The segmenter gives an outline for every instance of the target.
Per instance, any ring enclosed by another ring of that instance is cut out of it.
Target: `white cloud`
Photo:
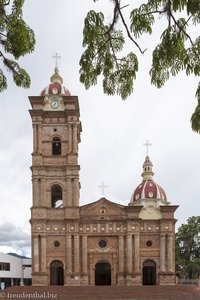
[[[5,253],[10,252],[16,252],[24,255],[30,253],[31,239],[30,234],[29,234],[25,232],[20,228],[13,225],[15,224],[12,223],[2,223],[4,224],[0,224],[0,251]]]

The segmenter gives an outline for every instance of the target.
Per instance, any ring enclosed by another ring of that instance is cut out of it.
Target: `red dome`
[[[167,201],[167,198],[165,193],[162,187],[156,183],[152,180],[143,180],[141,184],[137,187],[133,194],[132,199],[132,201],[137,201],[143,199],[158,199]]]
[[[63,87],[63,82],[62,78],[59,73],[58,69],[56,66],[54,73],[51,78],[51,83],[47,86],[41,91],[40,96],[53,95],[69,96],[71,95],[68,89],[64,86]]]
[[[54,82],[55,83],[50,83],[48,86],[44,88],[40,94],[40,96],[51,95],[51,94],[54,95],[60,95],[69,96],[71,95],[68,89],[65,87],[60,83]]]

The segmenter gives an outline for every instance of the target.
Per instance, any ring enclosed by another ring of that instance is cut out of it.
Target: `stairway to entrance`
[[[65,286],[49,286],[45,287],[39,286],[16,286],[8,288],[3,291],[0,291],[0,298],[9,299],[21,299],[19,300],[27,299],[31,300],[40,299],[73,300],[107,300],[112,299],[121,300],[125,299],[134,300],[200,300],[200,288],[193,286],[160,286],[155,286],[75,286],[71,287]]]

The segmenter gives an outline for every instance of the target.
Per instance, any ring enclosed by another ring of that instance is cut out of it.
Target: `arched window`
[[[62,192],[62,188],[58,185],[54,185],[51,190],[51,207],[54,208],[61,208],[63,207]]]
[[[61,139],[58,137],[54,137],[52,141],[52,155],[61,155]]]

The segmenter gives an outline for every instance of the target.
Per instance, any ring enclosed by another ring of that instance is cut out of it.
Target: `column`
[[[88,272],[88,268],[87,266],[88,262],[87,257],[87,236],[82,236],[82,269],[83,273],[87,273]]]
[[[79,237],[80,236],[76,235],[74,237],[74,269],[75,273],[79,273],[80,271],[80,266],[79,251]]]
[[[161,234],[160,237],[160,270],[161,272],[165,272],[165,234]]]
[[[78,146],[77,133],[77,126],[75,123],[73,126],[73,153],[76,154],[77,154],[78,150]]]
[[[66,181],[66,206],[72,206],[72,182],[71,178],[67,178]]]
[[[33,272],[39,272],[39,244],[38,237],[33,237]]]
[[[72,151],[72,125],[70,124],[68,124],[68,153],[71,153]]]
[[[46,206],[46,202],[45,187],[45,181],[44,179],[40,179],[40,201],[39,199],[40,203],[39,204],[43,206]]]
[[[134,258],[135,268],[135,272],[139,272],[140,263],[139,254],[139,234],[135,234],[134,237]]]
[[[128,235],[127,238],[127,271],[128,273],[132,273],[132,235]]]
[[[72,242],[71,235],[69,236],[67,236],[67,269],[68,273],[71,273],[72,271]]]
[[[124,236],[119,236],[119,272],[122,273],[124,272]]]
[[[65,238],[67,239],[66,244],[67,252],[66,257],[67,261],[66,266],[67,264],[67,272],[70,273],[72,272],[72,242],[71,235],[69,235]]]
[[[173,258],[173,235],[171,234],[168,235],[167,244],[167,254],[168,270],[169,272],[173,272],[174,271]]]
[[[46,272],[46,238],[45,236],[41,236],[41,272]]]
[[[32,181],[32,192],[33,202],[33,206],[38,206],[39,204],[39,191],[38,180],[37,178],[33,178]]]
[[[42,128],[41,124],[36,125],[38,126],[37,142],[38,146],[38,152],[41,153],[42,153]]]
[[[74,178],[73,183],[73,197],[74,195],[73,200],[73,205],[75,206],[79,206],[79,180],[78,178]]]
[[[37,152],[37,125],[35,124],[33,124],[33,153]]]

